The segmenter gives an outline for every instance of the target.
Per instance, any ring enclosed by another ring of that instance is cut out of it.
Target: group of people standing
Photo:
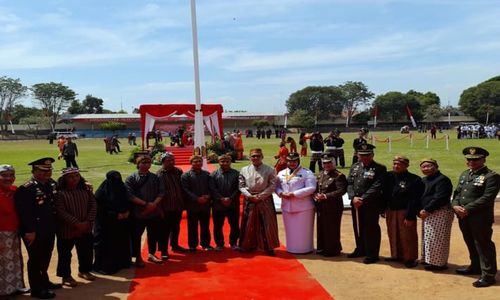
[[[392,255],[385,260],[401,261],[408,269],[417,266],[418,248],[416,218],[422,218],[421,264],[429,271],[445,270],[447,266],[452,221],[456,214],[471,258],[470,266],[455,270],[460,274],[477,274],[482,276],[472,284],[477,288],[494,285],[497,268],[495,246],[491,239],[494,201],[500,187],[500,175],[486,167],[485,162],[488,152],[480,147],[468,147],[463,150],[469,168],[460,177],[458,185],[453,194],[451,180],[440,172],[438,162],[430,157],[420,161],[423,179],[407,170],[411,160],[401,155],[394,157],[392,171],[387,172],[386,167],[374,161],[374,146],[363,142],[357,146],[358,161],[352,165],[347,177],[336,169],[335,159],[326,152],[321,155],[322,170],[317,174],[300,166],[300,155],[294,151],[286,156],[286,168],[277,173],[274,168],[263,163],[264,153],[258,148],[249,150],[250,164],[237,171],[231,167],[231,156],[219,156],[219,168],[211,173],[202,169],[203,157],[195,155],[190,158],[191,169],[185,172],[175,166],[175,156],[168,152],[161,156],[162,166],[156,173],[151,173],[151,157],[139,156],[136,161],[137,170],[124,180],[118,171],[110,171],[95,193],[76,167],[64,168],[58,181],[52,179],[52,158],[44,158],[31,162],[33,177],[17,189],[14,185],[15,171],[11,165],[0,165],[0,209],[3,217],[0,222],[0,295],[7,295],[26,291],[23,280],[20,241],[24,242],[28,255],[28,278],[32,297],[47,299],[55,297],[53,290],[65,286],[74,287],[78,285],[71,272],[71,251],[75,246],[78,256],[78,277],[91,281],[96,279],[95,274],[113,274],[123,268],[145,266],[141,253],[141,237],[147,231],[148,262],[163,265],[169,258],[169,247],[174,252],[223,251],[226,247],[243,252],[259,250],[273,257],[279,244],[277,219],[272,194],[276,193],[282,200],[281,208],[285,230],[287,251],[296,254],[308,254],[314,251],[314,220],[317,215],[317,254],[328,257],[341,255],[342,248],[340,231],[343,208],[342,195],[349,192],[356,248],[347,258],[363,257],[365,265],[378,262],[381,238],[379,215],[385,215]],[[58,255],[57,276],[61,277],[61,284],[50,282],[47,272],[55,242]],[[187,210],[188,249],[179,245],[178,240],[183,210]],[[230,227],[229,242],[225,241],[223,228],[226,217]],[[240,194],[244,198],[243,213],[240,224]],[[214,247],[209,225],[212,215]]]

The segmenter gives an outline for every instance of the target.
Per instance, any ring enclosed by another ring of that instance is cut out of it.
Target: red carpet
[[[277,257],[269,257],[260,252],[248,253],[243,254],[229,249],[219,252],[210,252],[198,251],[194,254],[183,254],[171,253],[169,261],[162,265],[147,263],[145,268],[136,270],[135,278],[132,280],[128,299],[133,300],[145,299],[149,300],[158,299],[288,299],[333,299],[326,291],[305,269],[301,263],[296,260],[294,256],[288,253],[281,247],[277,252]],[[180,245],[187,245],[187,225],[184,218],[181,224]],[[229,225],[226,223],[224,227],[227,244]],[[147,245],[143,249],[143,258],[147,258]]]

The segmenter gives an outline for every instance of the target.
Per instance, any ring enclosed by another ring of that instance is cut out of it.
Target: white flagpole
[[[374,119],[374,128],[376,128],[377,124],[377,117],[375,114]]]
[[[200,87],[199,70],[198,47],[197,25],[196,16],[196,5],[195,0],[191,0],[191,12],[192,28],[193,50],[194,71],[195,91],[196,100],[195,109],[194,136],[194,140],[195,154],[199,148],[199,154],[204,155],[202,148],[204,148],[204,135],[203,118],[201,108],[201,96]],[[206,165],[206,159],[204,156],[204,165]]]
[[[284,127],[286,130],[287,126],[287,118],[288,114],[285,113],[284,118]]]

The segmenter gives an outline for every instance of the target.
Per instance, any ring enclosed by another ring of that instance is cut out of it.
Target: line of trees
[[[406,113],[406,107],[410,108],[414,117],[419,120],[437,121],[441,116],[467,114],[472,116],[481,122],[500,122],[500,76],[497,76],[464,91],[460,97],[459,108],[450,106],[442,107],[440,98],[436,93],[428,91],[424,93],[413,90],[407,92],[391,91],[375,96],[363,82],[349,81],[337,86],[309,86],[291,94],[286,102],[291,125],[299,125],[304,128],[313,128],[322,120],[330,121],[341,118],[346,120],[346,126],[350,125],[351,121],[366,122],[372,118],[376,106],[379,120],[394,122],[408,120]]]
[[[76,99],[77,94],[70,88],[60,83],[51,82],[49,83],[39,83],[28,87],[22,84],[20,79],[14,79],[3,75],[0,79],[0,127],[1,131],[6,132],[9,123],[16,124],[43,124],[50,125],[51,128],[55,128],[55,125],[61,114],[67,112],[72,114],[87,113],[114,113],[103,108],[104,101],[100,98],[95,97],[91,95],[87,95],[83,101]],[[31,96],[36,104],[36,107],[27,107],[19,103],[22,99]],[[122,110],[117,113],[123,113]]]

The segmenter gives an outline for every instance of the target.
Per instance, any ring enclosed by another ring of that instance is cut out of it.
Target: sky
[[[201,103],[221,103],[225,109],[265,113],[281,113],[286,111],[285,103],[291,93],[309,86],[339,85],[349,81],[361,81],[376,95],[392,91],[406,92],[411,89],[422,92],[432,91],[441,98],[441,104],[456,106],[463,90],[500,74],[500,0],[492,0],[223,0],[198,0],[196,4],[198,29],[201,89]],[[121,109],[130,112],[141,104],[195,103],[190,0],[155,1],[107,0],[66,1],[60,0],[0,0],[0,76],[19,78],[26,87],[38,83],[59,82],[74,90],[81,101],[89,94],[103,99],[105,108],[116,111]],[[23,104],[34,106],[32,99],[26,98]]]

